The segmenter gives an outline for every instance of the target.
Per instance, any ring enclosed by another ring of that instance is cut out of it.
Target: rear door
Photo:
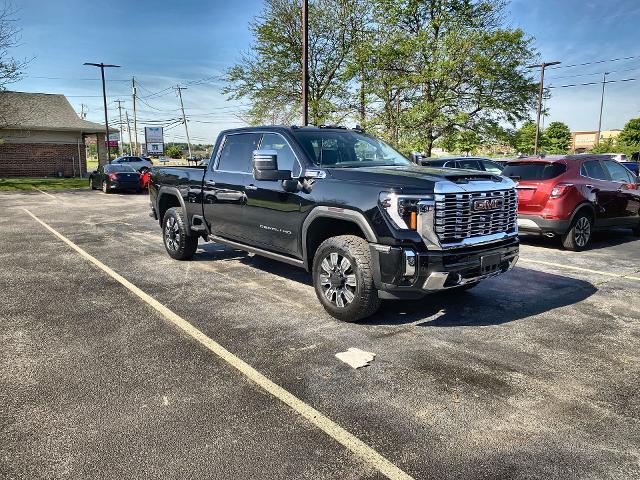
[[[203,191],[203,208],[205,219],[210,223],[212,234],[248,242],[248,232],[244,211],[244,207],[246,202],[245,187],[252,178],[251,169],[251,159],[253,151],[257,149],[261,137],[261,133],[228,133],[223,140],[214,164],[210,165],[204,178]]]
[[[615,225],[625,226],[636,225],[637,221],[639,206],[639,197],[636,182],[632,175],[626,168],[615,161],[609,160],[604,160],[603,163],[611,178],[611,180],[609,188],[614,199],[614,211]]]

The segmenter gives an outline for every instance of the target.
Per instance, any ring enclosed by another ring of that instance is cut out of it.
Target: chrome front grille
[[[517,230],[517,195],[515,189],[493,191],[458,193],[435,194],[435,204],[434,227],[439,240],[442,245],[459,243],[469,239],[499,234],[515,234]],[[485,210],[474,209],[474,205],[480,203],[485,205]]]

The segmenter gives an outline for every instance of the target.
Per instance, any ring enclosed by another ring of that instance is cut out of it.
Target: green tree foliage
[[[300,0],[266,0],[264,9],[249,26],[254,38],[254,43],[250,51],[244,54],[240,62],[228,70],[225,75],[227,85],[223,91],[232,99],[246,99],[251,103],[246,120],[253,124],[268,123],[290,123],[300,118],[302,53]],[[363,24],[359,0],[311,0],[309,6],[309,122],[315,124],[340,122],[352,111],[353,103],[350,92],[348,68],[358,37],[358,25]]]
[[[181,158],[183,154],[183,152],[182,148],[178,145],[170,145],[166,147],[165,153],[166,155],[171,158]]]
[[[435,140],[456,130],[478,131],[503,122],[513,123],[525,119],[535,100],[535,85],[525,69],[526,64],[533,59],[532,40],[521,29],[511,29],[503,25],[504,3],[498,0],[481,0],[474,2],[462,0],[373,0],[376,23],[368,39],[370,55],[369,89],[381,106],[372,122],[379,127],[380,133],[394,144],[425,151],[429,154]]]
[[[534,153],[535,148],[536,123],[527,120],[515,133],[512,146],[520,153],[529,155]],[[545,141],[544,132],[540,132],[539,144],[542,145]]]
[[[632,153],[640,151],[640,118],[630,119],[626,124],[617,139],[620,149],[624,151],[629,157]]]
[[[559,154],[567,153],[571,144],[571,132],[569,128],[564,122],[555,121],[550,123],[544,131],[544,142],[542,145],[542,150],[548,153]]]
[[[616,143],[613,138],[605,138],[596,145],[589,150],[590,153],[614,153],[617,148]]]

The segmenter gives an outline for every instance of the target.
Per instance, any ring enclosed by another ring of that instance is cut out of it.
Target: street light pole
[[[308,82],[309,78],[308,67],[308,0],[303,0],[302,3],[302,125],[305,126],[308,124],[308,95],[309,91]]]
[[[121,66],[117,65],[99,63],[95,63],[85,62],[84,65],[91,66],[99,67],[101,71],[102,86],[103,94],[103,99],[105,122],[105,135],[106,133],[105,141],[107,152],[107,157],[108,163],[111,163],[111,160],[109,148],[109,133],[108,116],[107,105],[106,88],[104,70],[106,68],[118,68]]]
[[[542,102],[544,83],[544,75],[546,67],[553,65],[556,65],[562,63],[559,61],[554,61],[552,62],[544,62],[540,64],[527,66],[527,68],[540,68],[541,70],[539,85],[537,108],[536,133],[535,138],[534,151],[534,155],[538,154],[540,131],[540,119],[542,107]]]
[[[598,131],[597,136],[595,140],[595,145],[597,146],[599,144],[601,133],[603,106],[605,90],[605,86],[607,82],[606,78],[609,72],[604,72],[603,75],[602,85],[601,98],[600,111],[599,116]]]

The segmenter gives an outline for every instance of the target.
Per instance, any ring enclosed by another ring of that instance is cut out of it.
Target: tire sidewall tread
[[[197,250],[198,242],[198,237],[191,236],[187,235],[186,222],[181,208],[174,207],[167,210],[163,218],[162,227],[162,233],[163,243],[167,252],[171,258],[178,260],[187,260],[191,259]],[[177,251],[170,250],[166,243],[166,238],[165,233],[167,221],[171,217],[175,218],[180,231],[180,238],[179,247]]]

